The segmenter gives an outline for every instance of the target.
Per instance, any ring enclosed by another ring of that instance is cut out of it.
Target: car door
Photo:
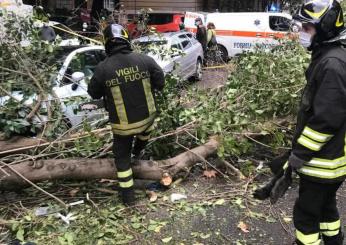
[[[63,112],[68,119],[72,126],[76,126],[82,122],[84,118],[88,118],[88,120],[95,120],[101,112],[99,111],[80,111],[79,106],[82,102],[91,99],[87,92],[87,80],[91,79],[91,78],[98,63],[105,57],[103,54],[104,50],[86,50],[72,54],[72,57],[68,57],[71,61],[66,65],[66,69],[63,77],[57,87],[53,88],[56,94],[62,102],[61,106]],[[77,81],[73,81],[72,76],[75,72],[80,72],[84,74],[84,79]]]
[[[191,76],[195,73],[195,68],[197,60],[196,53],[192,44],[190,40],[190,38],[188,38],[186,34],[179,34],[178,37],[180,41],[184,54],[182,56],[181,60],[182,68],[181,72],[182,74],[181,76],[185,79],[189,78]]]
[[[181,44],[181,40],[177,37],[172,37],[171,39],[170,48],[172,52],[170,66],[171,68],[167,69],[172,71],[172,73],[180,77],[181,77],[182,72],[182,68],[183,62],[182,64],[183,56],[181,53],[183,52],[183,50]]]

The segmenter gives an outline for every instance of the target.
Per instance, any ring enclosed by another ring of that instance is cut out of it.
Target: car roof
[[[226,16],[230,15],[237,16],[270,16],[282,16],[290,19],[293,17],[289,14],[284,12],[221,12],[223,13],[217,12],[213,12],[215,13],[210,13],[206,16],[208,17],[213,16]]]
[[[185,34],[189,34],[191,32],[183,31],[179,31],[177,32],[170,32],[154,34],[146,36],[143,36],[139,38],[132,40],[135,42],[141,42],[158,41],[167,41],[173,37],[177,35]]]

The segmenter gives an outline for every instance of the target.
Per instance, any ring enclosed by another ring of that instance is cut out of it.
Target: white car
[[[52,89],[56,96],[60,99],[62,111],[67,122],[74,127],[78,125],[86,118],[89,120],[94,120],[97,118],[102,118],[106,116],[106,112],[104,110],[88,111],[79,111],[79,104],[86,100],[91,99],[87,92],[87,84],[85,80],[89,78],[93,75],[93,72],[99,62],[103,60],[106,56],[103,46],[88,46],[84,47],[78,46],[77,47],[69,46],[65,47],[61,47],[61,52],[57,55],[58,65],[60,65],[57,75],[53,83],[53,87]],[[18,100],[23,100],[23,94],[19,91],[12,91],[12,96]],[[9,100],[9,96],[0,97],[0,105],[5,105],[6,101]],[[33,97],[24,102],[28,105],[32,104],[36,96]],[[48,99],[54,99],[51,94]],[[46,118],[40,115],[41,119],[45,120]],[[41,121],[37,118],[33,120],[39,122]]]
[[[107,117],[106,111],[102,109],[93,110],[89,111],[85,110],[80,110],[80,104],[92,99],[87,92],[87,84],[86,80],[91,78],[95,69],[99,62],[106,58],[105,50],[103,46],[66,46],[60,47],[61,51],[57,56],[58,65],[60,66],[56,78],[54,79],[52,91],[58,97],[61,102],[61,109],[64,115],[65,120],[73,127],[80,125],[84,120],[93,121],[101,120]],[[193,38],[191,33],[180,32],[176,33],[164,34],[165,39],[163,41],[164,45],[169,48],[174,48],[181,51],[170,55],[168,59],[156,59],[156,55],[148,54],[155,58],[158,63],[166,73],[173,72],[185,79],[192,77],[201,78],[202,70],[203,52],[200,44]],[[19,91],[12,91],[12,96],[19,100],[23,100],[23,94]],[[9,96],[0,97],[0,105],[5,105],[6,101],[10,99]],[[24,102],[28,105],[32,104],[36,97],[36,95]],[[143,44],[146,39],[142,37],[139,41]],[[40,116],[41,119],[46,120],[45,116]],[[33,119],[37,122],[40,122],[39,118]],[[53,99],[53,95],[50,95],[49,99]],[[180,64],[175,67],[175,63]]]
[[[187,32],[172,32],[166,33],[145,36],[134,40],[133,43],[140,46],[142,50],[147,48],[146,52],[149,56],[153,57],[163,70],[165,74],[172,73],[179,76],[185,80],[192,77],[199,81],[202,77],[203,51],[201,44],[194,38],[193,33]],[[167,55],[167,51],[169,51],[169,55]]]

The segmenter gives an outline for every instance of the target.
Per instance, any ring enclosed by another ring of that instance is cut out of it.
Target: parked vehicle
[[[206,16],[206,23],[213,22],[216,28],[217,42],[223,58],[225,60],[228,58],[233,57],[245,51],[249,51],[257,47],[262,47],[268,49],[278,44],[278,39],[283,38],[288,32],[292,18],[289,14],[281,13],[213,13]]]
[[[278,44],[278,39],[283,38],[289,31],[290,23],[292,18],[289,14],[283,13],[276,13],[264,12],[256,13],[252,12],[232,13],[212,13],[204,15],[200,13],[189,13],[189,18],[185,18],[185,26],[188,31],[196,32],[196,28],[194,25],[194,19],[200,16],[205,25],[210,22],[214,23],[216,30],[216,37],[219,49],[222,55],[223,60],[225,61],[232,57],[236,56],[242,52],[252,50],[256,47],[261,47],[268,49]]]
[[[65,47],[61,47],[61,49],[57,56],[57,62],[60,67],[56,77],[53,82],[53,86],[52,90],[61,101],[61,109],[67,122],[72,126],[78,126],[86,117],[89,120],[94,120],[97,118],[102,118],[106,114],[104,110],[93,111],[91,112],[78,110],[79,103],[76,103],[78,97],[88,98],[86,78],[91,78],[94,70],[98,63],[103,60],[106,56],[103,46],[89,46],[85,47],[77,46],[67,46]],[[19,100],[23,100],[23,93],[20,91],[12,91],[12,96]],[[9,96],[0,97],[0,105],[5,105],[6,101],[9,100]],[[34,96],[25,101],[25,104],[30,105],[37,96]],[[40,122],[37,118],[36,123]],[[48,98],[52,99],[53,95]]]
[[[106,114],[105,110],[101,109],[89,111],[84,110],[80,110],[80,104],[90,99],[87,90],[87,84],[86,80],[91,78],[98,63],[105,59],[106,55],[103,46],[63,46],[57,55],[56,59],[59,66],[58,72],[53,82],[52,94],[55,94],[61,102],[61,109],[67,122],[73,127],[77,126],[84,120],[93,121],[104,118]],[[156,55],[152,53],[147,53],[154,58],[166,73],[172,72],[186,79],[193,77],[200,79],[202,75],[202,69],[203,53],[201,45],[194,39],[192,33],[184,32],[177,32],[173,33],[166,33],[161,36],[150,36],[135,40],[134,43],[145,46],[154,43],[159,45],[159,47],[170,49],[172,48],[178,52],[162,60]],[[20,91],[12,91],[12,96],[19,100],[23,100],[23,93]],[[9,96],[0,97],[0,105],[4,105],[10,99]],[[30,105],[37,96],[33,96],[24,103]],[[36,123],[41,122],[37,118]],[[42,115],[40,119],[45,119]],[[51,95],[49,99],[54,98]]]
[[[160,33],[171,32],[175,32],[180,30],[180,25],[185,22],[184,21],[185,13],[181,12],[150,12],[152,13],[148,13],[148,20],[147,24],[149,28],[155,28],[156,31]],[[131,22],[127,27],[129,31],[132,35],[138,31],[136,28],[137,28],[136,20],[133,21],[135,22]]]
[[[161,67],[165,73],[173,73],[179,76],[183,79],[187,79],[192,77],[196,79],[196,80],[200,80],[202,76],[203,51],[202,47],[198,41],[194,38],[193,33],[187,32],[173,32],[169,33],[164,33],[160,35],[154,35],[146,36],[133,40],[134,44],[140,45],[143,49],[148,48],[146,52],[150,56],[152,56]],[[158,46],[158,50],[174,50],[177,52],[170,54],[172,55],[161,56],[149,47],[153,45]]]

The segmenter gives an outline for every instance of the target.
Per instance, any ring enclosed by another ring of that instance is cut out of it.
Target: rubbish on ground
[[[183,194],[175,193],[174,193],[170,195],[170,201],[173,202],[178,201],[183,199],[187,199],[187,196]]]
[[[60,213],[57,213],[57,217],[60,218],[68,225],[71,223],[69,222],[77,219],[77,216],[73,216],[73,213],[69,213],[65,216]]]
[[[84,204],[84,200],[79,200],[81,201],[72,202],[74,203],[69,203],[68,206],[75,206],[80,204]]]
[[[47,215],[56,213],[60,211],[61,210],[56,208],[50,207],[40,207],[35,210],[35,215],[38,216],[47,216]]]

